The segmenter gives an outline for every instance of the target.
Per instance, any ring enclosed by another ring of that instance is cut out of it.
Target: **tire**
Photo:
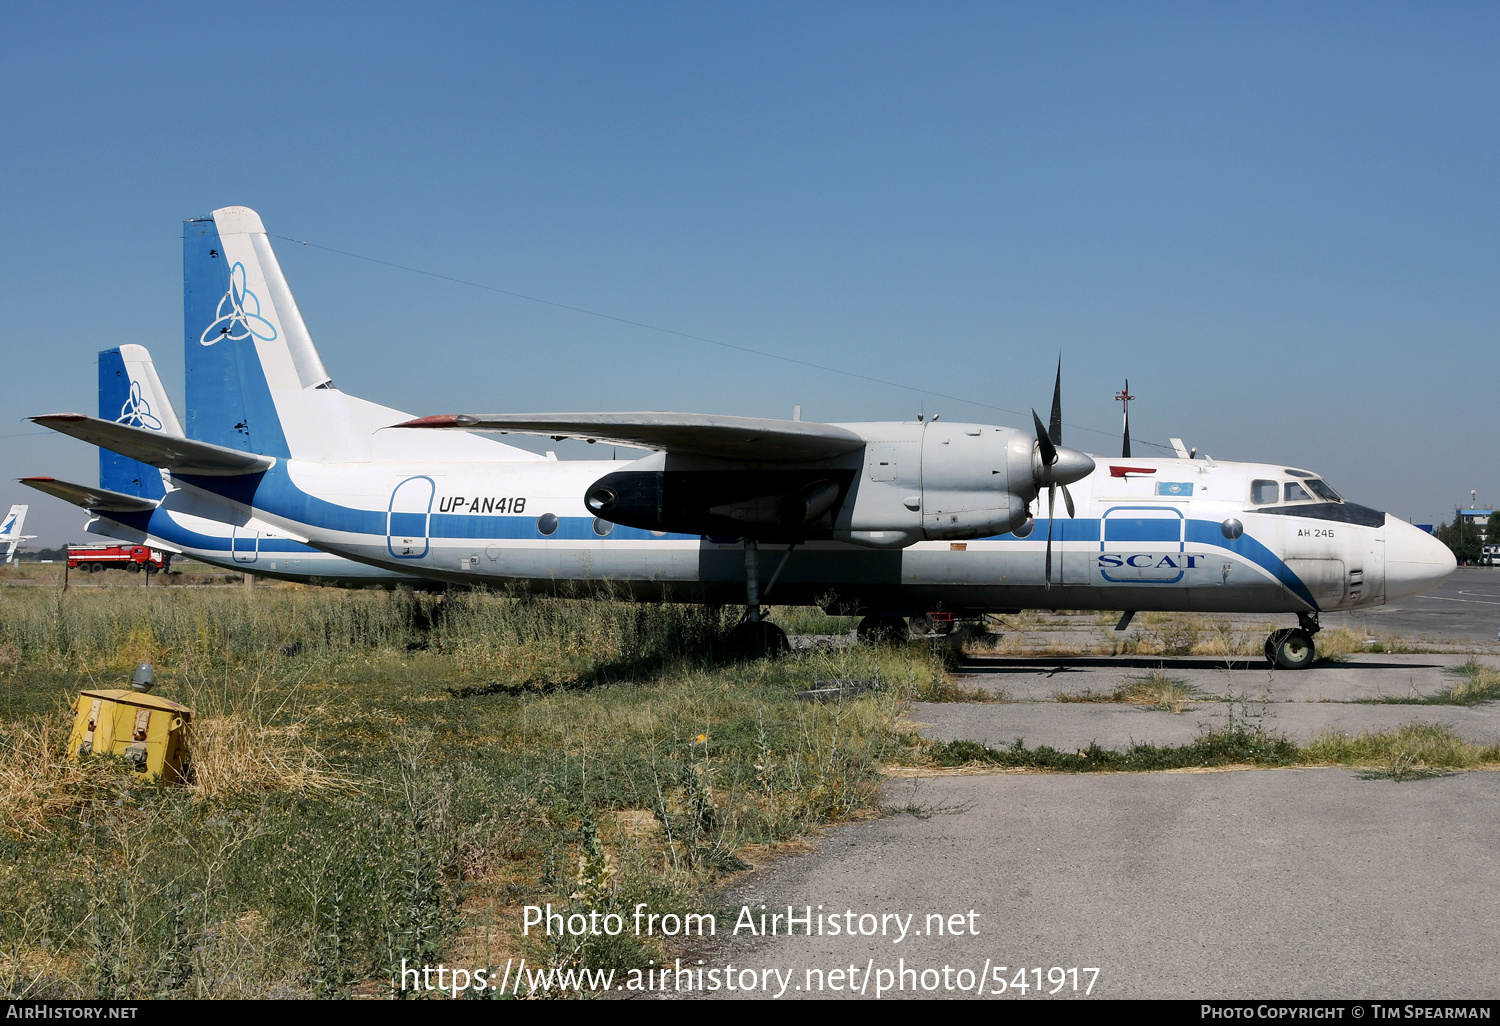
[[[1276,667],[1276,649],[1283,637],[1289,629],[1279,629],[1271,633],[1267,638],[1264,645],[1264,655],[1269,666]]]
[[[924,614],[907,618],[912,632],[920,636],[945,636],[951,634],[955,628],[954,621],[950,618],[936,618],[931,614]]]
[[[140,564],[133,562],[134,561],[125,563],[124,568],[128,574],[136,574],[140,572]]]
[[[153,563],[146,563],[144,566],[145,571],[149,576],[158,573],[159,569],[157,565]]]
[[[776,658],[789,650],[790,646],[785,631],[775,624],[765,621],[743,621],[730,632],[728,640],[730,654],[735,657],[756,659],[761,658]]]
[[[910,630],[906,621],[898,616],[872,615],[862,619],[857,629],[857,636],[860,641],[875,644],[890,644],[904,642],[908,639]]]
[[[96,562],[96,563],[91,564],[90,571],[92,573],[98,573],[103,572],[106,568],[104,564]]]
[[[1276,633],[1281,635],[1274,647],[1274,662],[1277,667],[1289,670],[1300,670],[1311,666],[1316,658],[1315,644],[1312,635],[1302,629],[1293,629]]]

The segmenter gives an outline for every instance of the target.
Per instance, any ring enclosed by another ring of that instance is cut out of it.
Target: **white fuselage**
[[[1071,485],[1077,516],[1054,521],[1052,586],[1045,583],[1046,509],[1025,537],[1010,534],[960,541],[923,541],[890,550],[834,541],[810,541],[783,560],[786,545],[766,545],[761,552],[762,589],[776,575],[770,601],[865,611],[977,611],[1034,607],[1261,612],[1312,612],[1375,605],[1426,589],[1451,572],[1454,562],[1446,547],[1411,525],[1352,503],[1283,500],[1285,486],[1315,477],[1277,466],[1175,459],[1100,460],[1094,474]],[[249,492],[199,478],[170,493],[163,508],[191,504],[191,494],[207,486],[283,532],[314,547],[391,571],[457,583],[509,584],[547,591],[572,582],[603,581],[636,597],[734,603],[744,599],[743,545],[737,539],[661,534],[597,521],[582,501],[591,484],[625,463],[601,461],[322,463],[282,460]],[[1252,502],[1253,481],[1273,483],[1274,502]]]

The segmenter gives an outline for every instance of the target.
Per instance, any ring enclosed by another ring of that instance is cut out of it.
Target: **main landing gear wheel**
[[[791,649],[786,633],[776,624],[761,620],[753,621],[746,620],[733,627],[728,639],[732,655],[749,658],[777,657]]]
[[[1265,652],[1268,662],[1276,667],[1291,670],[1297,670],[1309,667],[1316,658],[1315,646],[1311,632],[1299,628],[1277,630],[1270,635],[1265,644]]]
[[[730,655],[741,658],[774,658],[788,651],[790,647],[786,633],[778,626],[763,620],[758,568],[758,544],[755,538],[747,537],[743,540],[746,576],[746,596],[745,619],[731,630],[728,640]]]
[[[897,643],[907,640],[909,633],[907,621],[900,616],[880,615],[863,617],[857,628],[857,636],[860,641],[875,644]]]

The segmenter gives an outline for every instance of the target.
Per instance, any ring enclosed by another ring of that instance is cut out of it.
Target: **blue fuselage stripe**
[[[189,483],[282,518],[328,530],[387,538],[387,512],[353,509],[307,494],[293,482],[280,462],[265,473],[233,478],[180,476]],[[592,517],[559,517],[556,533],[546,537],[538,531],[538,520],[532,516],[434,513],[427,516],[428,537],[484,542],[546,538],[575,541],[602,540],[593,530]],[[1234,540],[1224,538],[1217,521],[1187,520],[1185,542],[1229,551],[1260,567],[1313,609],[1320,608],[1306,586],[1274,552],[1247,533]],[[1179,542],[1178,521],[1143,518],[1109,519],[1108,540],[1168,543]],[[1059,519],[1053,527],[1055,543],[1101,541],[1101,520],[1091,518]],[[645,530],[616,526],[606,538],[617,540],[644,540],[658,537]],[[1046,537],[1048,522],[1038,519],[1025,541],[1036,542]],[[1016,541],[1014,533],[981,540]],[[673,534],[665,537],[684,540],[693,536]],[[1117,527],[1125,536],[1115,535]]]

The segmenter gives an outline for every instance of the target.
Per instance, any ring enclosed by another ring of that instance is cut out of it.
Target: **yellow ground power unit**
[[[146,779],[179,782],[183,780],[186,756],[186,728],[191,718],[191,710],[186,706],[137,691],[121,690],[82,691],[75,705],[76,716],[68,747],[69,759],[92,754],[104,754],[123,757],[136,775]]]

